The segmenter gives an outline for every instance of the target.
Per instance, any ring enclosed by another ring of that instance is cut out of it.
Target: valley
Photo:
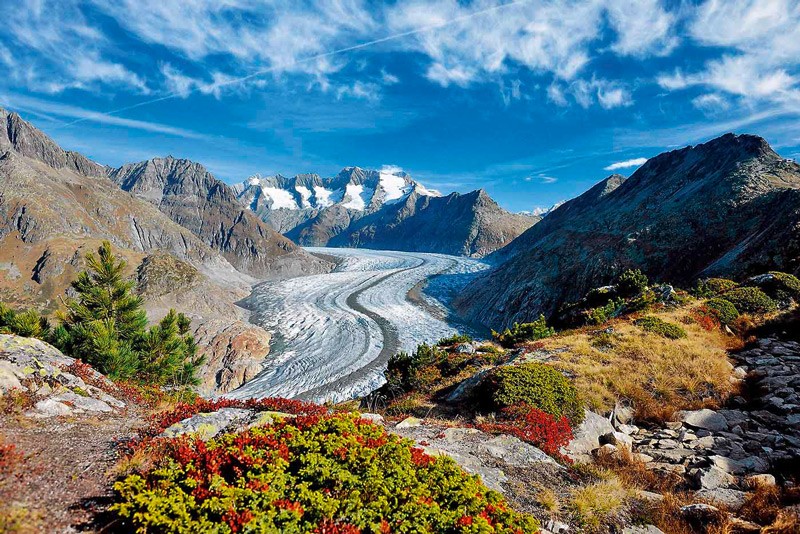
[[[389,357],[399,351],[409,352],[422,342],[432,342],[455,333],[458,329],[446,320],[447,295],[472,279],[474,275],[488,268],[487,264],[474,259],[439,254],[328,248],[308,248],[308,252],[339,258],[339,263],[334,272],[260,284],[242,304],[253,311],[251,321],[274,333],[279,340],[273,348],[273,353],[258,376],[226,396],[239,399],[271,397],[297,397],[318,402],[343,400],[368,393],[383,383],[383,371]],[[409,299],[409,291],[429,280],[429,288],[417,299]]]

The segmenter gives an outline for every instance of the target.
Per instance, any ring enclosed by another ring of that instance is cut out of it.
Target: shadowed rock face
[[[495,327],[516,321],[531,320],[541,313],[550,314],[563,302],[578,299],[590,288],[604,285],[625,269],[640,268],[654,279],[687,285],[697,277],[711,275],[742,276],[771,269],[795,272],[800,268],[800,166],[777,155],[761,137],[728,134],[707,143],[670,152],[652,158],[628,179],[611,176],[579,197],[561,206],[494,256],[501,265],[473,283],[458,298],[457,307],[470,318]]]
[[[237,268],[251,275],[262,278],[318,273],[327,271],[330,267],[327,263],[304,252],[288,239],[279,234],[253,214],[240,205],[233,190],[208,172],[202,165],[188,160],[166,157],[126,165],[109,171],[109,177],[123,189],[152,204],[178,224],[188,229],[210,247],[218,251]]]
[[[504,210],[481,189],[467,194],[453,193],[443,197],[424,196],[413,193],[400,204],[392,205],[352,223],[347,229],[330,240],[329,245],[420,252],[433,252],[474,257],[482,257],[507,244],[538,221],[538,217],[510,213]]]

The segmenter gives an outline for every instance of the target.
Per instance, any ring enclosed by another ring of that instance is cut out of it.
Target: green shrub
[[[616,316],[625,304],[623,299],[619,298],[620,299],[611,300],[604,306],[591,309],[585,312],[586,319],[586,323],[592,325],[601,325],[605,323],[610,319]]]
[[[755,287],[741,287],[730,290],[724,294],[724,298],[733,304],[740,313],[762,314],[771,312],[776,310],[777,306],[776,302],[760,289]]]
[[[719,296],[728,291],[739,286],[735,281],[723,278],[709,278],[707,279],[702,279],[697,281],[697,286],[694,291],[695,295],[702,298],[707,298]]]
[[[465,343],[470,343],[474,340],[470,335],[466,334],[455,334],[449,337],[440,339],[437,344],[437,345],[441,347],[448,346]]]
[[[523,404],[536,408],[557,417],[566,416],[574,426],[581,422],[584,415],[582,403],[579,399],[577,390],[570,380],[554,367],[541,363],[528,363],[524,364],[501,366],[492,371],[487,382],[491,400],[498,409]]]
[[[483,487],[478,476],[466,474],[450,457],[427,455],[411,441],[386,432],[384,428],[348,413],[323,416],[303,416],[235,434],[227,434],[204,442],[197,438],[171,440],[163,444],[154,468],[143,474],[131,475],[115,485],[118,500],[111,509],[139,532],[195,533],[266,532],[352,534],[380,534],[388,532],[430,532],[504,534],[537,532],[539,523],[531,516],[512,511],[501,494]]]
[[[389,389],[397,391],[411,391],[425,386],[431,380],[426,380],[425,371],[431,366],[447,359],[447,353],[436,346],[431,346],[423,343],[411,354],[401,352],[391,357],[388,362],[387,369],[384,373]]]
[[[640,293],[646,289],[648,285],[648,278],[640,269],[630,270],[631,269],[625,271],[618,277],[616,282],[617,292],[624,297],[631,297]]]
[[[739,313],[735,306],[729,301],[723,298],[712,298],[705,302],[706,308],[711,311],[716,319],[723,325],[731,325],[739,317]]]
[[[788,306],[792,301],[796,302],[800,301],[800,279],[791,274],[774,271],[752,278],[750,282],[753,282],[769,296],[775,300],[783,306]]]
[[[634,324],[639,327],[648,332],[654,333],[669,339],[676,339],[685,338],[687,335],[683,328],[674,324],[666,322],[657,317],[651,316],[646,316],[634,321]]]
[[[493,338],[502,346],[508,348],[520,343],[538,340],[553,336],[556,331],[552,328],[547,326],[544,315],[541,315],[536,321],[529,323],[514,323],[511,329],[506,328],[502,333],[492,331]]]

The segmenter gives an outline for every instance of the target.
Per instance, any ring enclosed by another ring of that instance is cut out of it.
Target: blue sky
[[[800,157],[800,3],[795,0],[662,1],[656,0],[542,0],[498,1],[413,0],[400,2],[349,0],[304,1],[25,0],[4,11],[6,20],[0,28],[0,104],[23,115],[63,145],[111,166],[168,154],[200,161],[225,182],[241,181],[251,174],[314,172],[330,176],[345,166],[400,166],[426,185],[447,192],[484,188],[506,208],[517,211],[546,207],[578,194],[613,171],[629,175],[647,157],[729,131],[761,134],[785,157]]]

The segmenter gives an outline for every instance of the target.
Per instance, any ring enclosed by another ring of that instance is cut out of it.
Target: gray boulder
[[[724,416],[710,409],[702,409],[700,410],[679,412],[678,416],[679,420],[691,427],[713,431],[728,431],[728,424]]]
[[[600,436],[615,432],[614,428],[608,419],[596,413],[586,410],[584,421],[574,430],[574,439],[564,448],[563,452],[574,460],[587,461],[591,461],[591,454],[593,450],[598,448],[600,444]]]

